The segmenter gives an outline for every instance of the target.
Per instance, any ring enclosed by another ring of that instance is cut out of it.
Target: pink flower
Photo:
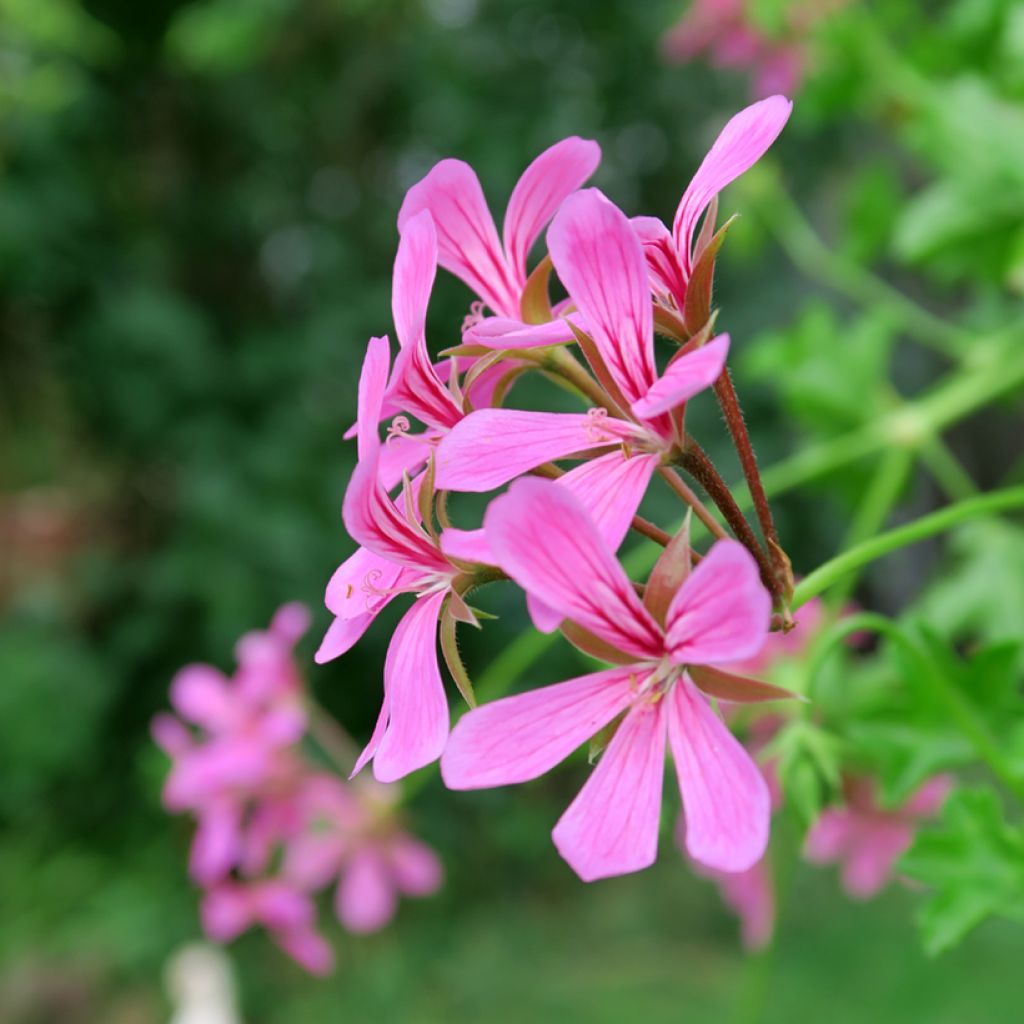
[[[899,857],[911,846],[917,823],[938,813],[951,787],[952,779],[944,774],[928,780],[899,808],[885,809],[879,803],[874,781],[867,778],[850,778],[844,783],[846,805],[824,810],[807,835],[804,851],[805,858],[816,864],[840,863],[843,888],[854,899],[867,899],[879,892],[886,884]]]
[[[448,736],[448,707],[437,658],[436,639],[438,618],[452,597],[455,580],[466,577],[467,567],[448,558],[439,540],[420,519],[418,488],[425,480],[406,484],[397,503],[389,495],[380,476],[382,446],[377,429],[386,386],[389,356],[387,338],[373,338],[369,343],[359,384],[358,461],[344,499],[343,516],[348,533],[363,546],[337,570],[328,585],[325,603],[336,616],[315,657],[320,664],[350,650],[387,602],[402,592],[416,595],[416,600],[398,625],[390,643],[384,669],[384,699],[374,734],[357,762],[355,773],[372,757],[375,777],[388,783],[438,759]]]
[[[642,602],[582,506],[570,493],[548,481],[525,478],[492,503],[485,517],[486,535],[501,567],[530,594],[592,636],[618,665],[609,669],[488,704],[467,713],[453,731],[441,763],[443,780],[452,789],[480,788],[526,781],[543,774],[618,717],[625,714],[594,773],[552,831],[556,848],[586,882],[649,867],[656,855],[666,739],[672,750],[686,813],[686,847],[696,861],[725,870],[743,871],[759,860],[767,842],[770,805],[769,791],[756,765],[725,727],[687,673],[686,666],[730,662],[753,656],[765,639],[771,601],[761,584],[753,558],[739,543],[725,540],[715,544],[674,596],[661,622]]]
[[[592,409],[585,415],[501,409],[479,409],[461,420],[440,442],[437,452],[437,484],[440,489],[477,492],[491,490],[548,461],[577,456],[613,445],[621,448],[607,457],[607,491],[618,515],[628,523],[639,505],[654,467],[681,438],[682,415],[667,415],[714,382],[723,370],[729,342],[725,334],[694,350],[682,350],[660,376],[654,363],[653,313],[643,250],[625,215],[595,189],[576,192],[563,203],[549,231],[548,240],[553,263],[606,368],[615,410]],[[645,470],[627,468],[630,459],[641,459]]]
[[[318,975],[328,974],[334,966],[334,957],[330,946],[315,930],[316,908],[308,895],[282,881],[273,880],[253,883],[224,882],[205,892],[201,907],[203,926],[208,936],[218,942],[229,942],[254,925],[264,926],[279,946],[309,972]]]
[[[726,124],[683,194],[674,217],[672,232],[656,217],[633,217],[632,224],[643,245],[649,268],[652,289],[659,302],[679,312],[684,311],[687,287],[699,253],[695,252],[696,228],[701,216],[721,190],[744,173],[760,159],[782,131],[792,110],[792,103],[782,95],[775,95],[743,109]],[[699,330],[704,324],[695,324],[692,329]]]
[[[467,284],[497,316],[517,321],[522,317],[521,300],[527,277],[527,258],[531,247],[564,200],[592,175],[600,160],[600,147],[594,142],[571,136],[555,144],[538,156],[524,172],[513,191],[505,215],[501,242],[476,175],[468,164],[451,158],[438,162],[426,176],[408,191],[398,217],[399,230],[404,234],[410,220],[422,211],[429,211],[440,237],[440,264]]]
[[[776,913],[775,889],[770,855],[766,852],[752,867],[740,872],[727,872],[705,868],[695,864],[698,873],[715,882],[723,901],[739,918],[742,942],[745,949],[751,952],[759,951],[770,945],[774,933]]]
[[[308,787],[302,804],[308,827],[288,846],[283,873],[303,888],[319,888],[336,880],[335,909],[340,922],[351,932],[364,933],[379,930],[395,915],[399,895],[418,897],[432,894],[442,885],[443,869],[433,850],[398,827],[394,817],[394,796],[388,788],[364,779],[348,787],[325,775]]]

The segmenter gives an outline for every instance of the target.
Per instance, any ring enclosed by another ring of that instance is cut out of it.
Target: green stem
[[[828,655],[852,634],[865,631],[878,633],[902,647],[915,660],[921,678],[929,684],[935,694],[942,702],[960,731],[968,740],[981,760],[986,763],[996,777],[1019,799],[1024,801],[1024,783],[1004,757],[998,741],[976,709],[958,688],[950,682],[926,649],[891,620],[879,614],[864,612],[847,617],[835,624],[816,646],[808,671],[811,682],[818,676]],[[1024,487],[1019,489],[1024,498]]]
[[[962,500],[980,493],[977,485],[943,439],[936,436],[922,443],[919,453],[922,461],[950,500]]]
[[[994,491],[950,505],[907,524],[866,540],[825,563],[805,578],[797,587],[793,595],[792,606],[795,610],[852,572],[896,550],[944,532],[968,520],[1024,507],[1024,486]]]

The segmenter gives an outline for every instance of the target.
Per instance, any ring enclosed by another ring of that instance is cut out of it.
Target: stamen
[[[607,430],[608,410],[600,407],[595,407],[587,411],[587,422],[585,429],[588,439],[596,443],[602,443],[611,441],[615,439]]]
[[[470,312],[465,317],[462,324],[462,332],[464,333],[481,322],[485,317],[484,311],[485,305],[482,301],[476,300],[470,304]]]
[[[394,418],[388,428],[385,441],[385,444],[389,443],[398,438],[404,438],[408,436],[411,429],[410,419],[403,415],[399,415]]]

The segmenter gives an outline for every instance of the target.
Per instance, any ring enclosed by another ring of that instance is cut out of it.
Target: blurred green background
[[[162,972],[173,950],[199,936],[195,893],[184,874],[191,826],[159,809],[164,761],[147,736],[177,666],[198,659],[228,667],[233,640],[292,598],[317,608],[315,635],[328,623],[320,601],[329,572],[350,551],[338,507],[355,451],[340,436],[354,416],[355,383],[366,337],[388,330],[396,212],[405,189],[443,155],[471,161],[498,216],[520,171],[543,147],[570,133],[598,139],[605,155],[595,182],[628,211],[667,217],[723,121],[750,100],[744,74],[663,62],[658,39],[685,9],[685,0],[83,0],[0,0],[0,768],[0,1020],[141,1023],[168,1019]],[[355,940],[330,927],[341,965],[329,981],[311,981],[257,934],[232,946],[246,1021],[697,1021],[762,1018],[766,1020],[1017,1022],[1021,937],[1007,925],[989,925],[943,961],[926,960],[912,925],[914,895],[895,888],[869,906],[846,903],[831,873],[799,868],[789,881],[776,953],[748,962],[712,887],[692,877],[666,838],[655,870],[587,888],[558,860],[547,833],[580,779],[569,769],[519,791],[449,795],[432,779],[408,812],[414,828],[441,851],[450,877],[438,898],[406,905],[384,934]],[[795,267],[793,225],[779,227],[778,180],[844,260],[868,265],[933,311],[987,329],[1019,311],[1024,277],[1023,11],[1013,1],[877,2],[868,25],[857,12],[831,14],[815,33],[809,77],[767,171],[724,195],[722,212],[743,211],[721,257],[716,298],[734,342],[735,372],[761,458],[769,464],[815,439],[837,435],[885,407],[887,394],[929,383],[946,365],[891,308]],[[836,550],[869,467],[852,467],[782,498],[779,527],[800,572]],[[376,717],[387,625],[379,624],[350,656],[314,669],[315,634],[302,647],[317,696],[360,739]],[[1019,475],[1019,424],[1005,408],[968,419],[950,438],[957,455],[982,487]],[[861,603],[891,611],[917,595],[942,562],[935,544],[889,561],[859,589]],[[466,661],[477,670],[527,623],[515,599],[496,591],[486,640],[467,638]],[[451,344],[471,296],[442,273],[430,309],[428,337]],[[921,472],[908,483],[897,519],[945,500],[934,478]],[[726,458],[719,417],[707,402],[693,410],[696,433]],[[572,659],[549,656],[530,681],[556,680]],[[769,26],[779,2],[760,5]]]

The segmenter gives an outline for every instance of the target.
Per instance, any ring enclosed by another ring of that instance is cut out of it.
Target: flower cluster
[[[596,189],[582,187],[600,161],[597,143],[572,137],[552,146],[528,167],[511,195],[500,239],[474,171],[460,160],[443,160],[410,189],[401,208],[391,304],[399,351],[393,365],[387,337],[370,339],[358,384],[357,464],[343,501],[344,526],[361,547],[332,576],[325,599],[334,619],[316,656],[321,663],[349,651],[389,601],[403,594],[414,599],[391,638],[384,668],[382,711],[356,770],[372,760],[375,778],[389,783],[440,758],[442,777],[451,789],[490,787],[537,778],[598,734],[605,747],[597,767],[552,832],[558,851],[585,881],[642,869],[656,857],[666,747],[671,751],[685,808],[685,844],[690,856],[709,869],[739,872],[760,861],[767,841],[772,798],[761,771],[719,717],[709,697],[732,703],[779,699],[785,692],[734,670],[757,655],[772,627],[787,628],[792,579],[767,508],[726,363],[730,338],[716,332],[711,297],[714,263],[726,230],[715,230],[718,193],[762,157],[786,124],[792,104],[778,95],[743,110],[726,125],[681,198],[671,229],[655,217],[629,217]],[[480,624],[466,597],[481,584],[503,578],[522,587],[536,628],[561,633],[610,668],[472,708],[449,733],[449,711],[437,653],[438,634],[450,671],[472,705],[476,700],[455,643],[456,623]],[[714,387],[755,497],[761,539],[686,426],[686,403]],[[457,344],[434,363],[425,337],[426,314],[438,264],[460,278],[477,296]],[[691,547],[688,525],[672,536],[637,515],[655,474],[687,502],[716,539],[702,555]],[[533,370],[559,377],[584,403],[579,412],[534,411],[506,405],[514,382]],[[631,527],[660,542],[665,549],[645,584],[631,581],[614,554]],[[457,528],[448,519],[448,492],[491,492],[506,486],[475,529]],[[719,508],[732,536],[678,473],[687,471]],[[656,362],[655,333],[676,347],[665,366]],[[531,269],[527,257],[546,227],[547,254]],[[567,293],[560,302],[551,300],[552,273]]]
[[[162,795],[168,811],[192,813],[199,822],[191,850],[190,875],[204,890],[201,912],[204,929],[214,941],[229,941],[253,925],[262,925],[282,948],[309,971],[319,974],[331,970],[334,953],[316,929],[315,892],[334,884],[336,915],[344,927],[355,932],[375,931],[393,917],[399,893],[416,896],[433,893],[441,883],[441,866],[432,850],[402,830],[395,815],[396,796],[391,789],[369,778],[347,783],[310,762],[300,746],[307,729],[307,703],[292,647],[309,626],[307,609],[295,604],[280,608],[267,631],[247,634],[237,643],[237,669],[230,679],[206,664],[186,667],[173,680],[170,699],[178,715],[159,714],[153,722],[153,736],[173,761]]]
[[[768,31],[753,14],[754,0],[694,0],[685,14],[665,35],[662,41],[663,54],[672,61],[684,64],[701,55],[706,55],[715,66],[726,69],[746,69],[752,74],[752,90],[756,96],[767,96],[777,92],[791,93],[797,90],[803,78],[807,61],[807,36],[815,24],[846,0],[796,0],[785,8],[776,31]]]

